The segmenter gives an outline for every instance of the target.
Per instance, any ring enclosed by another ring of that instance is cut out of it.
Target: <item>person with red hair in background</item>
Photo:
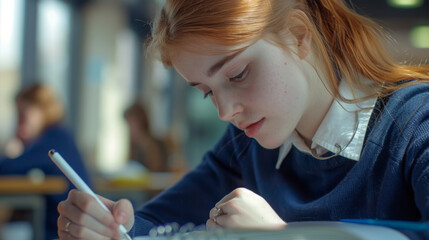
[[[129,160],[138,162],[144,166],[148,171],[155,172],[164,172],[169,170],[168,162],[169,152],[167,148],[167,144],[154,136],[151,132],[150,125],[150,121],[146,110],[139,101],[135,101],[130,107],[128,107],[124,113],[124,117],[127,122],[130,137]]]
[[[48,156],[48,150],[54,149],[62,154],[71,166],[82,178],[86,182],[90,185],[90,178],[80,153],[72,135],[61,123],[64,117],[64,110],[62,104],[55,94],[53,90],[46,86],[41,84],[35,84],[25,87],[16,95],[16,107],[18,115],[18,122],[13,146],[23,146],[14,148],[5,152],[12,156],[0,158],[0,175],[21,175],[25,176],[29,175],[48,176],[64,176],[57,166],[52,162]],[[56,208],[59,202],[66,199],[68,191],[75,187],[68,181],[68,188],[63,194],[53,194],[45,196],[46,202],[46,226],[45,233],[46,239],[53,239],[58,238],[57,231],[57,220],[59,215]],[[11,220],[27,220],[23,211],[16,210]]]
[[[182,180],[135,211],[126,198],[115,202],[104,199],[105,204],[110,207],[111,213],[104,211],[91,196],[79,191],[71,191],[67,200],[60,203],[58,227],[61,239],[108,239],[120,237],[117,232],[118,224],[124,224],[132,236],[146,235],[155,226],[172,222],[202,224],[209,228],[280,229],[294,221],[336,221],[346,218],[364,218],[429,221],[429,67],[402,64],[391,57],[383,42],[387,35],[374,21],[357,13],[343,0],[167,0],[153,26],[153,30],[146,49],[157,56],[166,66],[171,66],[192,86],[200,90],[205,98],[211,101],[217,109],[219,118],[230,123],[224,135],[196,168],[184,176]],[[419,232],[418,238],[429,239],[429,232]]]

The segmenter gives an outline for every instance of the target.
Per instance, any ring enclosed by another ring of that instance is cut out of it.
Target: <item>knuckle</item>
[[[77,195],[79,191],[75,189],[72,189],[69,191],[68,198],[72,198],[76,196]]]
[[[81,198],[81,200],[80,204],[79,204],[84,211],[88,211],[89,210],[93,207],[92,200],[88,198]]]
[[[234,191],[235,195],[238,196],[242,196],[246,191],[246,189],[242,187],[238,188],[237,187]]]
[[[237,198],[233,198],[235,199],[231,199],[228,203],[229,206],[233,208],[235,208],[241,204],[241,200]]]
[[[66,209],[66,205],[67,205],[66,201],[62,201],[58,204],[57,209],[57,210],[60,214],[64,213],[65,209]]]

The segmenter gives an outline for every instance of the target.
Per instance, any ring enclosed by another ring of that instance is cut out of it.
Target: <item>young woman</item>
[[[62,239],[99,239],[119,237],[116,233],[118,224],[125,224],[131,235],[144,235],[154,226],[171,222],[205,224],[209,228],[282,228],[290,221],[324,220],[338,220],[344,218],[371,218],[429,221],[429,99],[429,68],[405,66],[397,63],[388,55],[383,42],[384,34],[374,22],[354,12],[341,0],[249,0],[243,1],[167,0],[154,26],[147,50],[156,53],[165,65],[174,67],[190,85],[199,89],[217,107],[219,118],[232,123],[216,146],[204,156],[202,163],[179,182],[135,212],[127,200],[115,202],[105,200],[113,214],[105,212],[89,195],[73,190],[68,199],[59,205],[60,217],[58,223],[59,233]]]

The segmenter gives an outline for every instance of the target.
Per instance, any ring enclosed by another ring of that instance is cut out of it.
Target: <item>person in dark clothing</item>
[[[21,175],[25,176],[30,175],[35,170],[43,173],[44,176],[62,176],[66,179],[62,173],[48,157],[48,150],[54,149],[62,154],[71,166],[82,178],[86,182],[90,185],[90,178],[80,153],[72,135],[61,123],[63,116],[63,106],[52,90],[46,86],[40,84],[36,84],[24,88],[19,92],[16,98],[16,103],[18,115],[18,123],[15,143],[20,142],[23,147],[21,153],[15,153],[16,157],[5,157],[0,160],[0,175]],[[68,188],[64,193],[47,195],[45,196],[46,204],[46,224],[45,235],[47,240],[58,238],[57,229],[57,220],[59,215],[56,208],[59,202],[66,199],[69,191],[75,187],[69,182]],[[25,215],[22,211],[16,210],[14,216],[18,219]],[[17,216],[19,211],[21,216]]]

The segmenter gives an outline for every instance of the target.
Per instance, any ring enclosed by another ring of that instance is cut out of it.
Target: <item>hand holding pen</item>
[[[89,239],[93,240],[110,238],[131,240],[127,233],[126,226],[130,229],[134,222],[134,217],[133,208],[130,202],[124,199],[116,202],[103,198],[94,194],[91,189],[87,186],[61,156],[52,149],[48,154],[54,162],[80,191],[74,190],[70,191],[68,198],[60,203],[58,209],[60,216],[58,220],[58,232],[60,239]]]

